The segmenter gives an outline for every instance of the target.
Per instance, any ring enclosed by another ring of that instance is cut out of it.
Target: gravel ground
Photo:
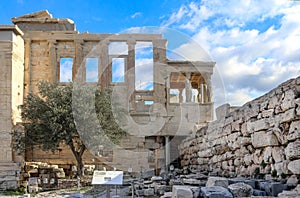
[[[83,192],[81,191],[79,192],[74,189],[68,189],[53,191],[45,192],[41,192],[35,195],[31,194],[30,197],[39,198],[106,198],[106,193],[105,188],[95,190],[95,189],[92,188]],[[27,196],[25,195],[2,195],[0,190],[0,198],[24,198]],[[118,189],[117,191],[119,196],[123,198],[131,198],[131,196],[126,196],[126,189],[124,188],[122,189]],[[116,195],[116,193],[114,189],[111,189],[111,196],[114,195]]]

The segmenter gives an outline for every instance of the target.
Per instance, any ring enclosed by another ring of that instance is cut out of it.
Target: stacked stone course
[[[268,174],[272,174],[273,177],[282,177],[293,174],[300,175],[300,76],[282,84],[268,93],[238,108],[233,108],[226,104],[221,106],[216,110],[217,116],[217,120],[210,123],[196,132],[194,136],[184,140],[179,147],[181,158],[181,165],[183,166],[185,173],[203,171],[229,177],[239,176],[254,176]]]

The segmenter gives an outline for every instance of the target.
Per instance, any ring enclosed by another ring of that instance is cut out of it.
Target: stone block
[[[253,196],[267,196],[267,193],[266,192],[261,190],[253,189]]]
[[[244,184],[250,185],[254,190],[256,183],[255,185],[255,180],[249,179],[246,180],[242,182],[246,183]]]
[[[217,120],[222,120],[220,119],[225,118],[225,116],[229,113],[230,109],[230,105],[227,103],[222,105],[218,107],[217,107],[215,111],[216,111],[216,114]]]
[[[156,184],[158,185],[154,185],[154,190],[155,194],[161,195],[165,195],[164,194],[166,191],[166,185],[160,185]]]
[[[241,134],[240,132],[236,132],[238,133],[233,133],[227,136],[227,141],[230,142],[236,142],[238,138]]]
[[[239,183],[244,183],[251,186],[254,190],[255,186],[255,180],[252,180],[244,178],[240,177],[242,178],[238,178],[228,179],[229,183],[229,185]]]
[[[259,131],[261,132],[256,132],[252,134],[251,138],[252,144],[254,147],[255,148],[259,148],[269,146],[275,146],[279,145],[279,143],[277,137],[271,132]]]
[[[37,185],[35,186],[28,186],[28,189],[29,193],[35,193],[39,191],[39,189]]]
[[[144,196],[147,196],[145,197],[150,196],[154,196],[154,189],[152,188],[148,188],[150,189],[145,189],[144,192]]]
[[[189,186],[173,186],[172,191],[172,198],[193,198],[193,193]]]
[[[140,189],[136,190],[135,189],[135,194],[139,197],[144,195],[144,190]]]
[[[212,157],[214,154],[213,150],[210,148],[205,149],[207,150],[199,151],[198,153],[198,157],[202,158],[203,157],[207,157],[205,158],[209,157]]]
[[[284,129],[281,129],[277,127],[276,127],[272,129],[273,134],[276,136],[280,144],[285,144],[287,141],[287,137],[285,133],[284,135]]]
[[[229,183],[228,184],[228,180],[227,178],[219,177],[209,177],[206,184],[206,187],[215,186],[221,186],[227,188]]]
[[[294,119],[295,119],[296,115],[295,110],[293,107],[292,109],[290,109],[286,111],[283,113],[281,113],[275,116],[275,122],[277,123],[281,123],[279,124],[291,121]]]
[[[151,179],[152,182],[158,182],[163,180],[163,178],[159,176],[153,176]]]
[[[278,194],[278,197],[281,198],[299,198],[300,197],[300,193],[299,193],[296,191],[283,191],[283,192]]]
[[[248,125],[246,121],[245,124],[244,122],[241,126],[241,131],[243,136],[245,137],[249,137],[251,135],[251,131],[248,131],[247,126]]]
[[[191,189],[193,193],[193,198],[198,198],[200,195],[200,188],[198,187],[191,187]]]
[[[274,113],[274,109],[269,109],[267,110],[263,110],[262,113],[262,117],[264,118],[268,118],[273,117]]]
[[[232,184],[228,186],[229,191],[232,193],[235,198],[244,197],[251,197],[252,193],[253,193],[253,189],[250,185],[240,182],[238,183]]]
[[[278,174],[280,175],[282,173],[288,174],[289,170],[288,172],[288,165],[289,161],[285,160],[283,162],[277,163],[274,164],[274,168],[276,169]]]
[[[300,159],[299,160],[295,160],[290,162],[289,161],[288,168],[293,174],[300,174]]]
[[[288,135],[287,134],[287,139],[291,141],[292,140],[300,139],[300,120],[296,121],[291,122]]]
[[[241,130],[241,126],[239,122],[235,121],[236,122],[231,123],[232,127],[232,131],[240,131]]]
[[[148,149],[157,149],[161,146],[160,145],[159,143],[145,142],[145,148]]]
[[[287,90],[284,94],[284,98],[281,104],[281,109],[284,111],[289,110],[287,109],[293,108],[295,107],[294,98],[295,98],[295,94],[294,90],[291,89]]]
[[[238,143],[242,146],[248,145],[251,144],[251,138],[249,137],[239,137],[237,140]]]
[[[172,198],[172,192],[165,192],[163,196],[159,197],[162,198]]]
[[[38,177],[30,177],[28,180],[28,185],[30,186],[34,186],[38,185]]]
[[[269,195],[277,197],[279,193],[284,192],[282,191],[287,189],[287,185],[285,184],[283,184],[279,182],[273,182],[275,183],[271,183],[271,194]]]
[[[274,159],[275,163],[278,163],[284,160],[284,151],[282,147],[273,147],[272,150],[272,158]]]
[[[251,132],[255,132],[263,130],[267,130],[269,128],[269,124],[268,121],[267,123],[265,119],[261,119],[253,122],[248,122],[247,125],[247,130]]]
[[[298,182],[298,179],[296,175],[293,175],[289,177],[286,183],[289,188],[293,188],[297,186]]]
[[[288,145],[285,149],[285,153],[288,159],[296,159],[300,158],[300,140],[298,140],[296,141],[288,144]]]
[[[260,190],[262,190],[266,192],[267,196],[276,196],[274,197],[278,196],[278,194],[282,192],[282,191],[287,189],[287,185],[280,182],[267,182],[263,181],[265,182],[260,182]]]
[[[247,153],[244,157],[243,162],[244,160],[245,165],[246,165],[248,166],[252,164],[252,155],[248,154]]]
[[[201,187],[200,192],[201,196],[204,198],[233,198],[233,196],[226,188],[219,186],[211,186],[209,187]]]
[[[190,185],[205,186],[206,182],[205,180],[200,180],[192,178],[183,178],[182,181],[184,184]]]

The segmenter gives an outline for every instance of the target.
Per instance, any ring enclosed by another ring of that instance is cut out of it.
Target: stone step
[[[18,163],[8,162],[0,162],[0,190],[15,189],[17,188],[18,184],[19,177],[15,177],[17,172],[19,176],[19,173],[21,169],[20,165]]]
[[[16,163],[0,163],[0,170],[3,171],[18,170],[20,170],[20,166]]]
[[[18,172],[20,171],[18,170],[14,170],[4,171],[0,170],[0,178],[1,176],[10,175],[15,175],[17,171]]]
[[[8,175],[6,176],[0,176],[0,183],[8,181],[16,181],[20,178],[13,176]]]
[[[17,180],[10,180],[12,181],[8,181],[2,182],[0,184],[0,190],[4,190],[13,189],[15,190],[17,188],[18,184]]]

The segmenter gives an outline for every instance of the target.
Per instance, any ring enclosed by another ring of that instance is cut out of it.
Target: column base
[[[14,190],[18,188],[19,178],[20,173],[21,169],[20,165],[18,163],[10,162],[0,162],[0,190]]]

